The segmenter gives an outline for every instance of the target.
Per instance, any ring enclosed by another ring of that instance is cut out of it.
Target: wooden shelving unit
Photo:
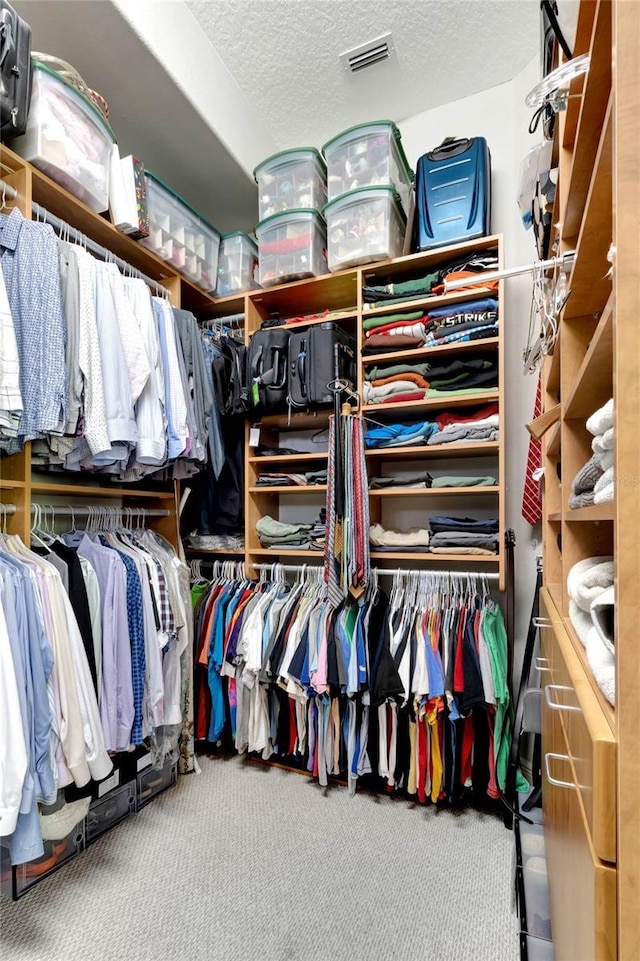
[[[474,391],[467,395],[448,398],[444,395],[410,403],[373,404],[361,406],[362,415],[375,422],[414,421],[428,419],[444,409],[475,409],[498,402],[500,414],[500,441],[494,442],[425,445],[366,450],[370,472],[395,468],[403,462],[483,461],[482,473],[492,473],[499,483],[489,488],[418,490],[370,490],[371,521],[380,521],[387,505],[450,499],[463,505],[466,514],[473,513],[474,507],[494,507],[500,523],[500,551],[496,556],[467,554],[441,555],[430,553],[372,551],[372,559],[379,563],[418,562],[441,569],[445,565],[477,565],[483,570],[488,565],[500,572],[500,589],[504,589],[505,565],[502,543],[505,527],[505,488],[503,442],[504,432],[502,390],[504,382],[502,335],[481,341],[365,355],[363,321],[370,317],[466,302],[490,295],[502,299],[503,292],[481,288],[375,307],[363,302],[362,289],[365,284],[380,284],[423,276],[436,266],[471,251],[497,250],[501,261],[501,238],[493,236],[425,253],[247,294],[245,299],[246,343],[264,320],[278,318],[285,327],[292,317],[310,317],[309,321],[296,320],[290,327],[303,327],[330,320],[340,323],[357,341],[357,386],[361,397],[367,368],[375,364],[418,361],[436,363],[455,356],[494,354],[498,359],[499,381],[498,390]],[[280,499],[294,495],[296,505],[305,503],[304,495],[324,495],[325,487],[260,486],[256,482],[261,471],[302,470],[327,464],[327,451],[311,451],[288,455],[256,456],[248,445],[247,430],[245,522],[246,561],[248,565],[266,558],[321,558],[321,553],[307,550],[265,549],[260,546],[255,524],[265,513],[277,517]],[[331,409],[311,413],[286,413],[264,416],[260,421],[260,442],[270,447],[291,446],[287,438],[294,433],[314,434],[327,428]],[[501,305],[501,330],[505,319]],[[329,309],[332,316],[322,316]]]
[[[569,280],[571,293],[560,319],[559,338],[542,371],[545,410],[561,402],[561,421],[542,438],[545,485],[543,520],[544,569],[542,650],[546,670],[542,683],[561,686],[574,710],[569,711],[542,709],[543,753],[566,756],[570,764],[562,777],[574,787],[562,787],[542,773],[545,834],[556,957],[595,961],[631,961],[636,958],[640,927],[637,896],[640,889],[640,769],[637,762],[637,694],[640,669],[637,639],[640,606],[636,572],[640,553],[640,446],[637,439],[637,414],[640,404],[640,326],[637,321],[637,297],[640,286],[640,166],[638,160],[640,129],[637,96],[640,85],[640,5],[622,0],[581,0],[575,54],[590,52],[591,66],[585,80],[575,81],[566,113],[559,115],[556,134],[559,150],[558,211],[560,251],[576,248],[577,255]],[[595,679],[589,655],[570,618],[566,575],[578,560],[613,554],[615,575],[615,708],[609,703]],[[591,436],[585,429],[585,420],[611,397],[615,398],[614,501],[572,510],[568,506],[572,480],[591,455]]]

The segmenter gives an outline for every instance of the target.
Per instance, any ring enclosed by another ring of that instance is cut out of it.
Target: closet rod
[[[7,183],[4,179],[0,179],[0,192],[2,195],[3,200],[14,200],[18,197],[18,192],[16,188],[10,184]]]
[[[372,568],[372,572],[376,572],[379,576],[384,575],[393,576],[397,575],[404,576],[408,576],[417,574],[440,575],[452,575],[462,577],[481,577],[488,580],[498,580],[500,575],[494,572],[484,573],[480,571],[466,571],[399,569],[394,569]],[[255,564],[251,565],[257,570],[262,571],[268,571],[274,568],[285,573],[300,573],[305,569],[318,567],[321,565],[284,565],[276,563],[272,564]]]
[[[458,280],[450,280],[444,279],[444,289],[446,293],[472,286],[477,286],[480,282],[485,283],[507,279],[533,272],[537,270],[544,271],[558,267],[568,267],[576,260],[576,251],[567,251],[562,256],[536,262],[526,265],[478,274]]]
[[[81,232],[56,216],[35,202],[32,202],[32,212],[36,215],[36,219],[48,223],[58,235],[68,233],[75,243],[79,244],[96,256],[105,261],[114,263],[125,274],[142,280],[160,296],[169,298],[170,294],[169,290],[101,245],[92,240]]]
[[[16,506],[12,504],[0,504],[0,514],[7,516],[16,514]]]
[[[171,515],[167,509],[151,508],[131,508],[112,505],[85,505],[75,506],[65,505],[59,506],[43,504],[32,504],[31,509],[33,514],[40,508],[41,511],[52,511],[54,515],[69,516],[88,516],[92,514],[99,515],[103,511],[108,518],[110,513],[122,514],[125,518],[148,517],[167,517]],[[14,511],[10,510],[6,513],[13,513]],[[5,510],[4,504],[0,509]],[[14,505],[6,505],[10,507]]]

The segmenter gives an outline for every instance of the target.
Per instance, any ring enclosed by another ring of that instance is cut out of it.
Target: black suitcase
[[[249,400],[246,382],[246,346],[229,337],[222,337],[220,343],[220,353],[213,362],[212,369],[216,397],[220,411],[223,416],[233,416],[244,415],[249,409]]]
[[[6,0],[0,0],[0,141],[5,142],[25,133],[31,97],[32,77],[31,44],[31,29]]]
[[[289,376],[288,380],[289,406],[299,410],[307,410],[330,406],[334,400],[334,392],[328,385],[337,379],[344,379],[353,386],[355,375],[355,347],[353,339],[334,322],[326,322],[291,334],[289,342]]]
[[[416,174],[416,205],[414,223],[414,251],[420,251],[485,236],[489,233],[491,194],[491,165],[489,149],[485,138],[476,138],[446,141],[418,159]]]
[[[286,410],[287,402],[287,380],[288,348],[290,335],[288,330],[273,328],[257,330],[252,337],[248,350],[247,369],[247,382],[251,408],[260,414],[281,412]]]

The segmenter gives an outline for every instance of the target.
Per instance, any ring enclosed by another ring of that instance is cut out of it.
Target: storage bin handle
[[[549,666],[543,666],[549,664],[548,658],[540,656],[536,656],[534,659],[534,669],[540,673],[547,672],[552,672]]]
[[[533,626],[539,629],[542,628],[550,628],[552,625],[551,619],[537,616],[532,619]]]
[[[544,686],[544,693],[546,704],[550,709],[555,711],[580,712],[581,708],[577,706],[559,703],[551,698],[551,691],[559,691],[564,692],[569,691],[573,691],[573,688],[565,685],[549,684]]]
[[[572,781],[564,781],[553,777],[550,772],[550,759],[565,761],[569,761],[569,757],[566,755],[550,752],[545,754],[545,771],[548,782],[552,785],[558,787],[567,788],[575,790],[577,785]]]

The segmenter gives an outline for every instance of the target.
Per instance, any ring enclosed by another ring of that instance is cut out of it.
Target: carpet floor
[[[404,961],[431,957],[459,961],[518,961],[517,921],[511,911],[511,864],[513,837],[497,818],[471,810],[453,813],[360,792],[354,799],[341,787],[323,789],[306,777],[236,759],[201,759],[202,774],[189,776],[93,844],[77,860],[39,884],[17,904],[3,900],[0,911],[0,955],[8,961],[262,961]]]

